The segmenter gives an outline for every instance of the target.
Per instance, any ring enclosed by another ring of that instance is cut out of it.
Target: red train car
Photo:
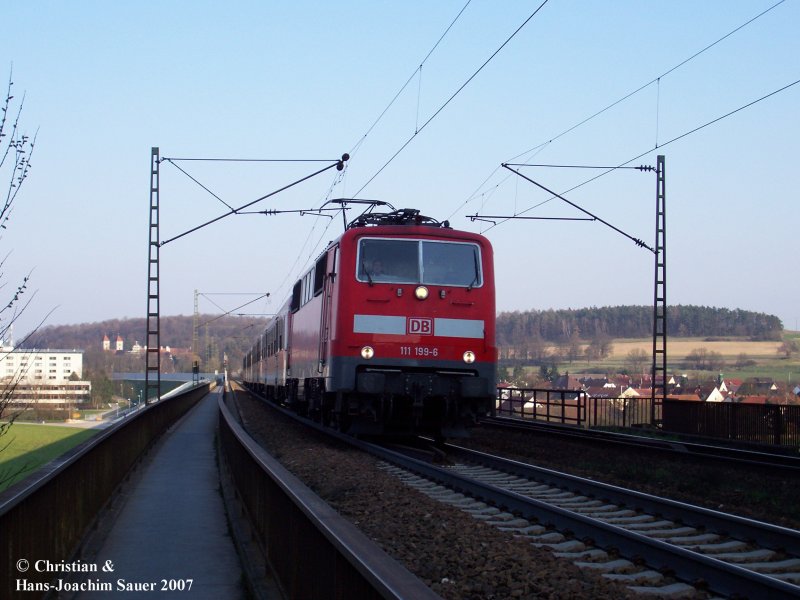
[[[494,401],[496,380],[495,297],[492,247],[487,239],[477,234],[454,230],[410,208],[386,213],[368,213],[353,221],[339,239],[332,241],[313,266],[294,286],[292,295],[245,358],[243,366],[244,381],[271,398],[288,404],[298,411],[355,434],[427,433],[448,437],[462,435],[478,414],[488,413]]]

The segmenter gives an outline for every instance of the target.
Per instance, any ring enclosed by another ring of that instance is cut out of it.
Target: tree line
[[[563,345],[577,339],[588,340],[601,340],[611,338],[639,338],[653,336],[653,306],[615,306],[574,309],[514,311],[500,313],[497,318],[497,342],[500,347],[535,347],[544,343]],[[783,327],[782,322],[776,316],[746,310],[687,305],[668,306],[667,319],[667,332],[669,336],[686,337],[745,337],[755,340],[780,340]]]

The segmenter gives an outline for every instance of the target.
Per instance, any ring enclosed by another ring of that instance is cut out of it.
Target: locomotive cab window
[[[427,284],[473,288],[482,286],[483,281],[479,247],[474,243],[368,238],[360,240],[358,254],[357,281],[372,283],[390,283]]]
[[[396,240],[369,238],[359,241],[358,274],[358,281],[391,283],[413,283],[419,281],[418,241],[409,240]]]
[[[422,242],[422,283],[453,286],[481,287],[482,283],[481,263],[478,246],[474,244],[443,242]]]
[[[327,252],[322,257],[317,260],[314,272],[314,296],[318,295],[322,292],[324,284],[325,273],[327,265]]]
[[[300,309],[301,303],[301,281],[297,281],[293,288],[290,305],[290,311],[295,312]]]

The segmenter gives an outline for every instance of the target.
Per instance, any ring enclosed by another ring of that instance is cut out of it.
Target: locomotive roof
[[[440,222],[435,219],[419,214],[420,210],[407,208],[383,213],[364,213],[349,223],[344,233],[339,236],[334,240],[330,240],[320,256],[325,253],[334,245],[347,238],[359,237],[363,235],[378,235],[387,234],[392,235],[403,234],[423,236],[439,236],[446,238],[480,241],[489,243],[481,234],[464,231],[454,230],[447,220]],[[318,255],[315,260],[319,259]]]
[[[347,229],[372,226],[426,226],[438,228],[450,228],[448,221],[440,222],[433,218],[420,214],[420,211],[416,209],[405,208],[389,212],[379,213],[364,213],[349,223]]]

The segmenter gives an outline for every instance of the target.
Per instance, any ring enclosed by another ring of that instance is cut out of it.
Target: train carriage
[[[396,212],[364,214],[322,253],[312,268],[296,283],[289,301],[269,324],[260,342],[260,354],[255,347],[244,359],[244,378],[248,384],[308,415],[355,434],[427,433],[449,437],[462,435],[477,415],[488,412],[494,399],[496,362],[493,254],[489,241],[481,235],[451,229],[408,208]]]

